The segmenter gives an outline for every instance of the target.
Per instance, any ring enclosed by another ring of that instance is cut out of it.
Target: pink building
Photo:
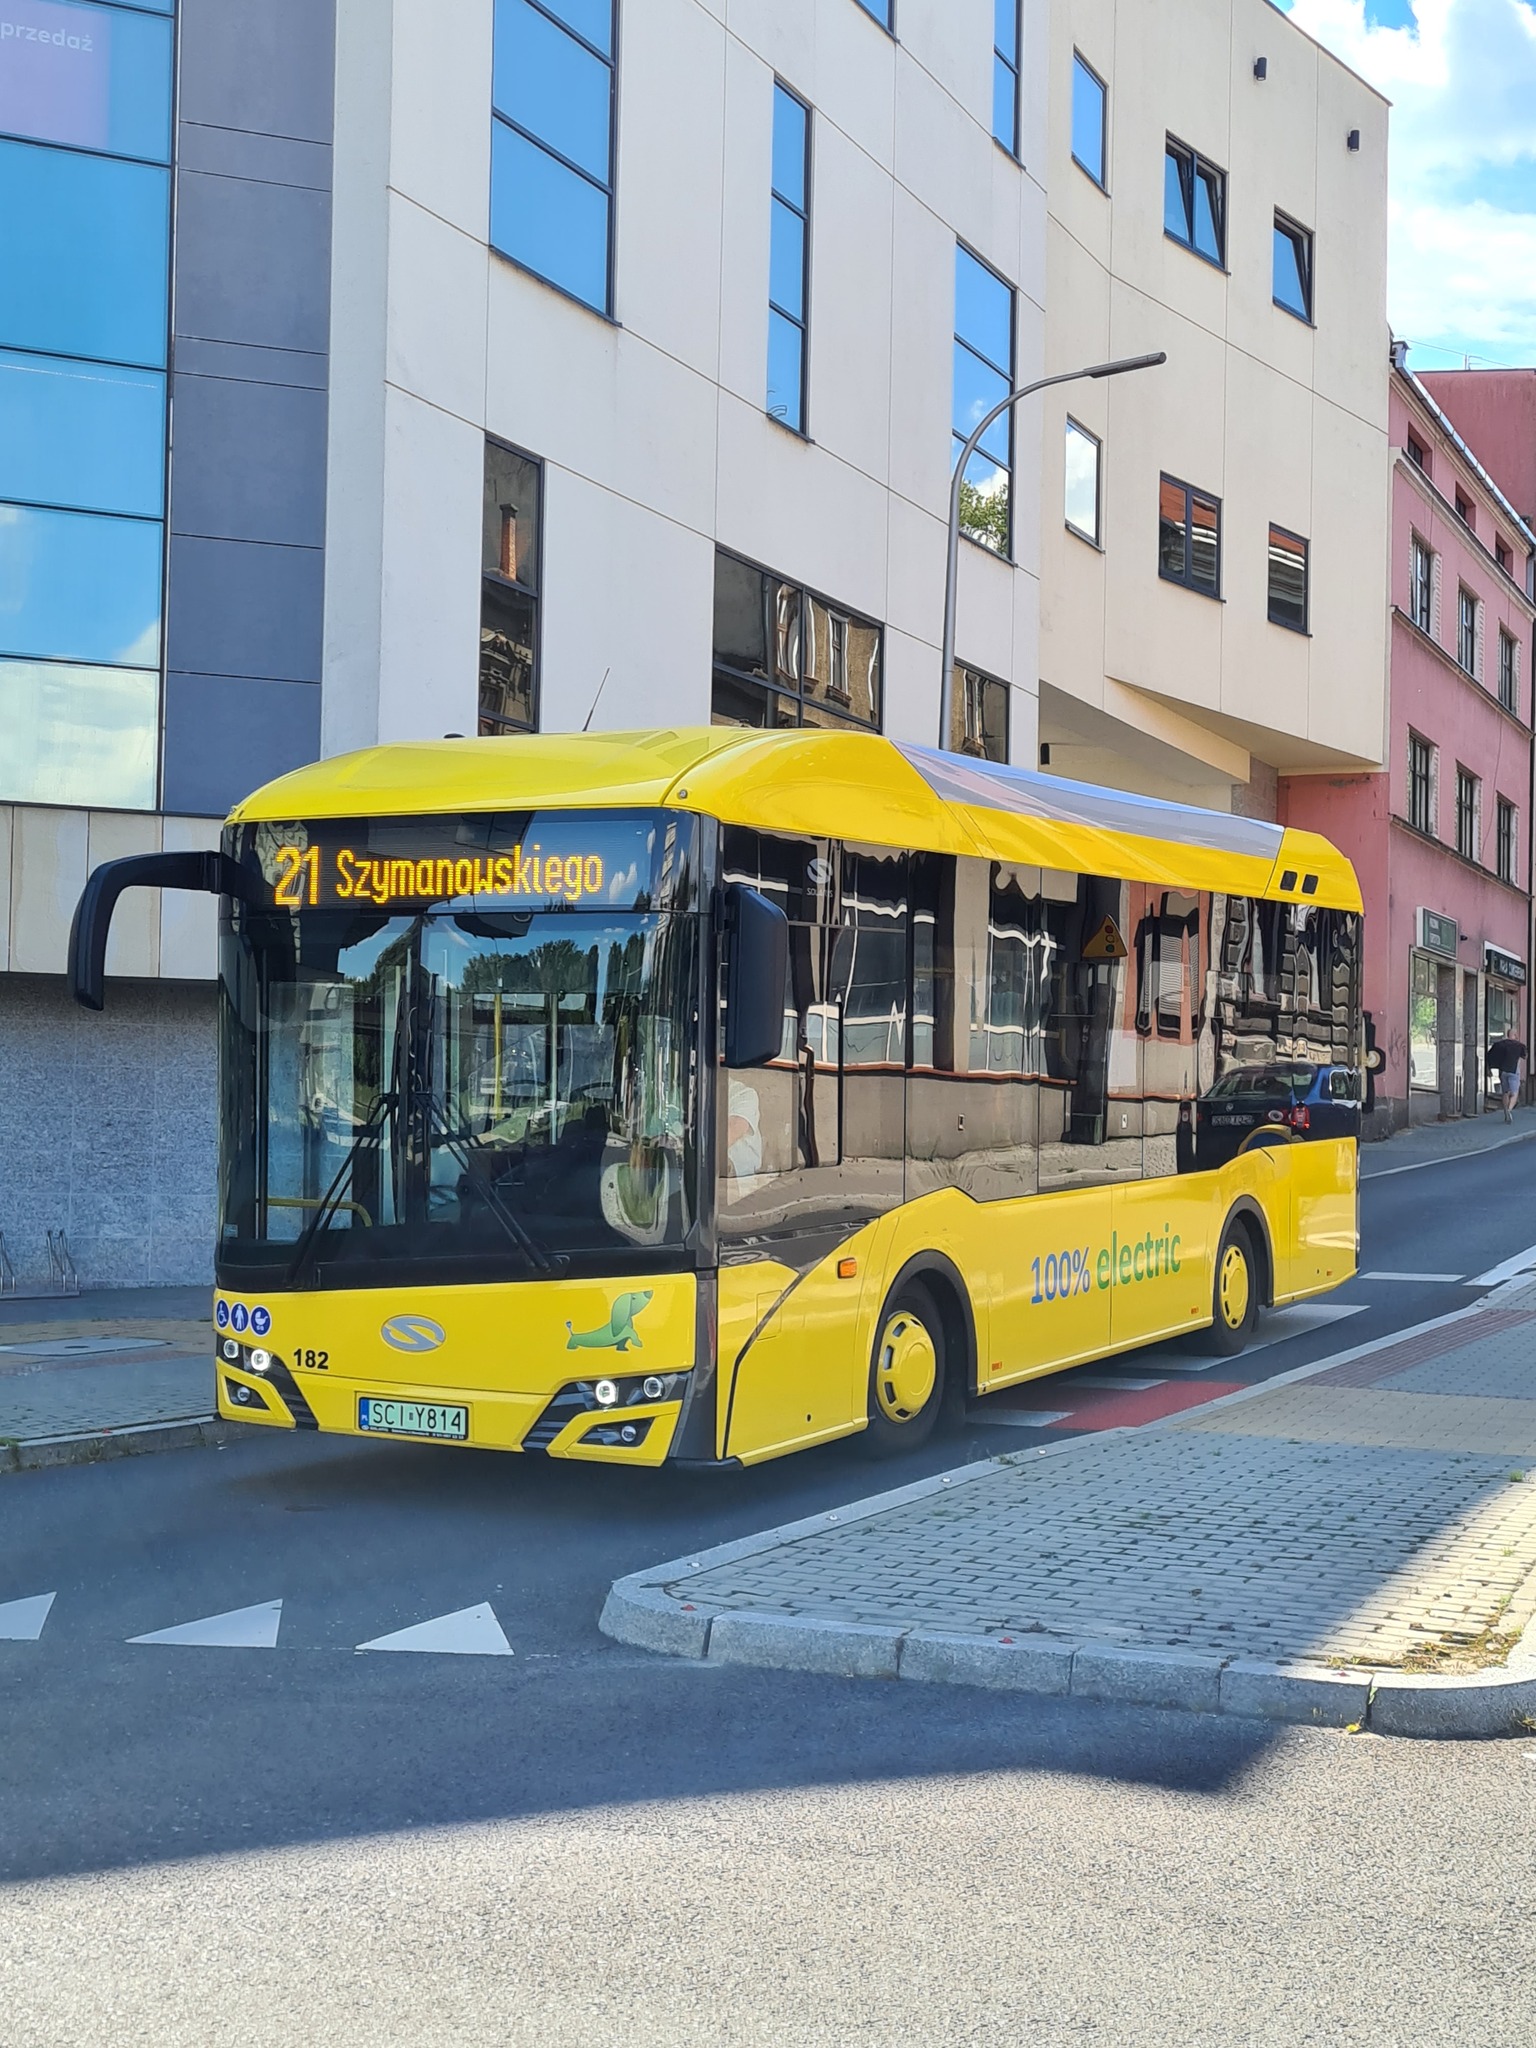
[[[1485,1046],[1507,1032],[1533,1044],[1529,976],[1532,928],[1532,666],[1536,537],[1397,349],[1393,352],[1389,417],[1392,467],[1387,769],[1375,774],[1283,780],[1281,820],[1327,833],[1357,864],[1366,906],[1365,1005],[1381,1060],[1368,1132],[1381,1137],[1411,1121],[1477,1113],[1491,1104]]]

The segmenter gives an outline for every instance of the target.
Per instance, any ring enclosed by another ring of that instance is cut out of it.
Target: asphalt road
[[[860,1684],[657,1660],[605,1642],[594,1619],[615,1574],[1021,1441],[982,1410],[964,1432],[903,1465],[872,1467],[846,1446],[727,1476],[607,1472],[464,1453],[291,1437],[0,1480],[0,1600],[58,1592],[39,1641],[0,1643],[0,2043],[722,2043],[968,2042],[1518,2044],[1536,2035],[1531,1833],[1536,1741],[1433,1746],[954,1690]],[[1367,1183],[1362,1271],[1456,1277],[1355,1282],[1336,1297],[1350,1317],[1253,1352],[1224,1378],[1267,1376],[1475,1299],[1462,1280],[1536,1242],[1536,1149],[1523,1145]],[[512,1656],[359,1655],[363,1641],[481,1603],[491,1605]],[[276,1649],[133,1645],[132,1635],[281,1598]]]

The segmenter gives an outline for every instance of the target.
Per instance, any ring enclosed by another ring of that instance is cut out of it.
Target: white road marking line
[[[1536,1244],[1479,1274],[1469,1283],[1481,1286],[1495,1286],[1507,1280],[1526,1274],[1536,1267]]]
[[[0,1640],[19,1641],[36,1641],[40,1636],[57,1594],[51,1593],[21,1598],[0,1604]]]
[[[1464,1282],[1464,1275],[1452,1273],[1378,1271],[1361,1272],[1356,1276],[1360,1281],[1372,1282],[1443,1284],[1478,1284],[1474,1282]]]
[[[225,1647],[276,1647],[283,1603],[279,1599],[226,1612],[128,1639],[129,1643]]]
[[[1260,1323],[1258,1333],[1239,1355],[1244,1357],[1275,1344],[1306,1334],[1364,1311],[1366,1303],[1306,1302],[1266,1313]],[[1179,1348],[1178,1340],[1170,1340],[1145,1354],[1147,1361],[1180,1373],[1209,1371],[1216,1367],[1232,1365],[1233,1360],[1190,1349]]]
[[[973,1419],[993,1424],[1032,1429],[1042,1429],[1056,1423],[1070,1419],[1070,1411],[1048,1412],[1008,1409],[985,1401],[972,1411]]]
[[[1536,1133],[1525,1131],[1509,1138],[1501,1138],[1485,1146],[1480,1146],[1467,1151],[1446,1153],[1435,1158],[1375,1169],[1363,1164],[1360,1173],[1360,1181],[1362,1185],[1370,1181],[1466,1159],[1479,1157],[1488,1152],[1505,1148],[1516,1143],[1529,1141]]]
[[[489,1603],[481,1603],[357,1645],[359,1651],[379,1650],[475,1655],[510,1656],[514,1653]]]

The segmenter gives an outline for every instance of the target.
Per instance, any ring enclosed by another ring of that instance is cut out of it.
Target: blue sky
[[[1412,344],[1411,365],[1419,370],[1458,365],[1466,354],[1477,363],[1536,364],[1536,0],[1277,0],[1302,26],[1392,100],[1388,314],[1397,335]]]

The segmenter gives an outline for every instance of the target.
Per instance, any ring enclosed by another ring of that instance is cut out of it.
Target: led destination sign
[[[526,852],[521,848],[511,855],[407,858],[375,856],[342,846],[329,855],[318,846],[278,845],[273,856],[278,872],[273,891],[274,904],[284,907],[318,906],[325,886],[327,901],[365,901],[384,908],[397,903],[496,898],[515,903],[555,900],[573,903],[604,896],[606,865],[601,854],[543,854],[537,841]]]
[[[662,812],[546,811],[540,813],[268,823],[237,827],[226,838],[226,848],[245,869],[260,872],[260,896],[279,911],[369,909],[386,912],[459,904],[487,911],[680,908],[691,891],[696,820],[685,814]]]

